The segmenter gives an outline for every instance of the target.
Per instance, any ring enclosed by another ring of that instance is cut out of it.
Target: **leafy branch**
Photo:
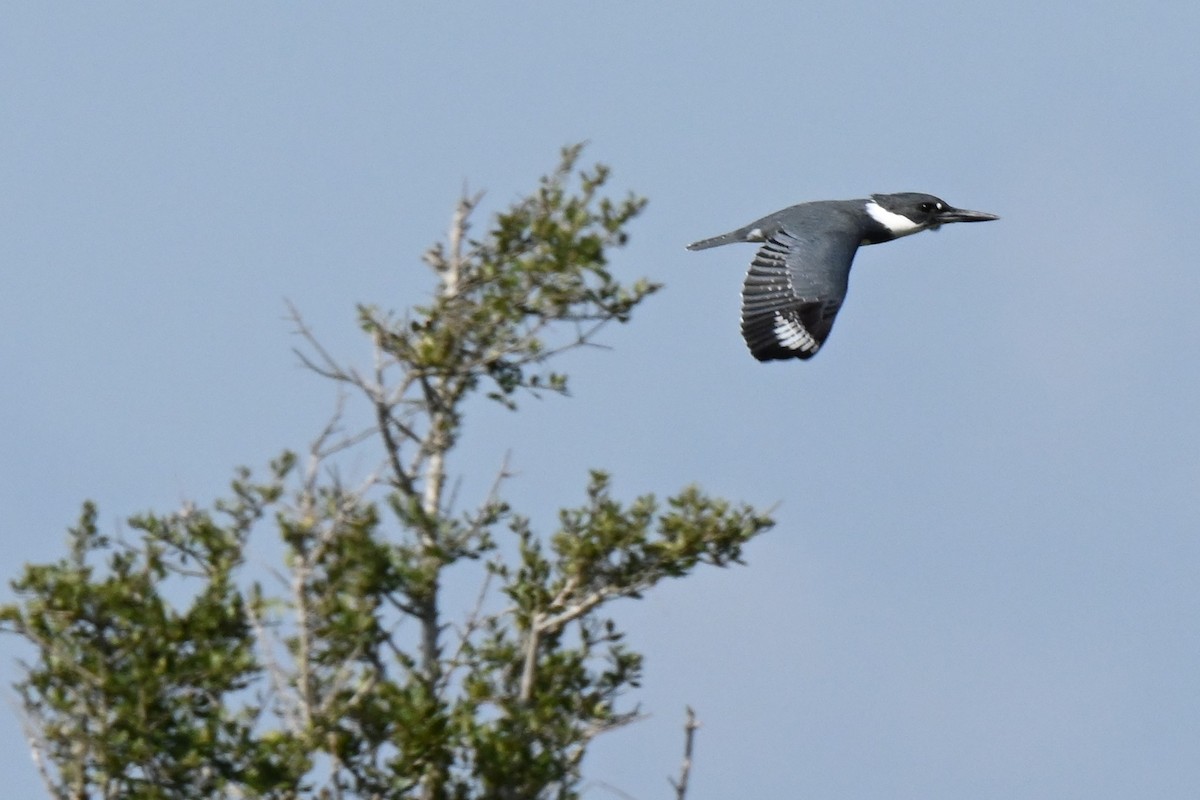
[[[91,503],[68,535],[68,556],[50,564],[28,565],[13,585],[19,600],[0,609],[0,628],[23,638],[35,654],[18,686],[37,763],[51,796],[58,798],[497,798],[578,798],[581,759],[593,737],[638,719],[640,710],[623,699],[639,685],[644,663],[608,612],[614,600],[636,599],[664,579],[685,577],[699,566],[740,564],[745,543],[773,525],[768,515],[688,487],[663,500],[647,494],[624,504],[613,495],[608,474],[592,471],[582,504],[561,510],[556,531],[542,536],[504,500],[507,458],[483,501],[463,511],[446,490],[469,399],[482,395],[516,411],[523,396],[568,393],[563,355],[597,345],[606,325],[625,322],[658,286],[644,279],[623,283],[609,269],[610,254],[628,243],[627,228],[646,205],[641,197],[607,197],[608,168],[579,169],[580,146],[572,146],[532,193],[496,214],[476,238],[472,231],[481,195],[462,197],[446,237],[423,256],[437,283],[428,301],[399,314],[361,305],[357,317],[374,350],[367,368],[340,363],[292,308],[303,364],[346,390],[336,412],[301,456],[288,452],[273,462],[265,479],[240,469],[225,500],[168,514],[142,514],[129,521],[134,542],[101,534]],[[478,598],[464,619],[454,622],[444,613],[449,576],[473,563],[483,576]],[[282,564],[265,568],[247,556],[247,546],[266,529],[280,545]],[[341,457],[370,447],[377,466],[351,485],[341,478]],[[368,423],[347,430],[346,402],[366,402]],[[686,790],[686,766],[676,796]]]

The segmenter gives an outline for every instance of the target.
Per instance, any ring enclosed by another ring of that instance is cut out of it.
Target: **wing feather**
[[[795,358],[808,359],[817,353],[828,336],[847,291],[849,271],[859,243],[852,235],[826,231],[803,237],[792,234],[781,228],[768,237],[751,262],[743,287],[741,324],[743,336],[754,357],[761,361]]]

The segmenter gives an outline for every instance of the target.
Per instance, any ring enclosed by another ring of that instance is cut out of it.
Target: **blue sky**
[[[352,315],[359,300],[402,309],[430,290],[420,252],[442,234],[462,186],[488,189],[485,213],[521,195],[572,141],[615,169],[614,185],[651,199],[613,269],[667,284],[602,350],[571,356],[575,397],[529,404],[520,415],[479,408],[457,463],[469,497],[512,450],[514,504],[548,526],[555,507],[579,501],[589,466],[613,471],[618,493],[667,492],[695,480],[712,492],[778,508],[778,527],[748,549],[749,567],[703,574],[616,609],[649,662],[641,704],[651,719],[600,740],[586,765],[591,797],[666,797],[679,760],[685,703],[702,719],[689,797],[1105,798],[1194,796],[1200,787],[1200,373],[1200,280],[1192,237],[1200,172],[1199,5],[888,3],[675,3],[595,6],[535,4],[10,4],[0,11],[0,325],[0,412],[8,427],[0,457],[0,558],[11,578],[23,562],[56,558],[83,498],[95,498],[110,528],[132,513],[216,497],[238,464],[261,465],[284,447],[302,447],[324,422],[337,392],[298,367],[283,300],[294,302],[332,349],[350,359],[367,356]],[[955,227],[860,251],[835,333],[813,362],[757,364],[738,336],[738,290],[752,247],[685,253],[683,246],[798,201],[917,190],[1003,216],[999,223]],[[0,763],[12,797],[40,794],[15,713],[0,719]],[[0,639],[0,678],[12,682],[18,643]]]

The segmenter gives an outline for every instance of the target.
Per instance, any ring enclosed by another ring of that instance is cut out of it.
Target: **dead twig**
[[[700,726],[696,720],[694,711],[690,706],[686,708],[685,737],[685,747],[684,756],[678,781],[668,778],[669,782],[675,790],[676,800],[685,800],[692,763],[693,746],[695,732]]]

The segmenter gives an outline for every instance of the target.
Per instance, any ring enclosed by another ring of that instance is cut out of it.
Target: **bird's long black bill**
[[[952,208],[948,208],[938,214],[938,224],[961,222],[975,222],[996,220],[999,219],[998,215],[983,212]]]

